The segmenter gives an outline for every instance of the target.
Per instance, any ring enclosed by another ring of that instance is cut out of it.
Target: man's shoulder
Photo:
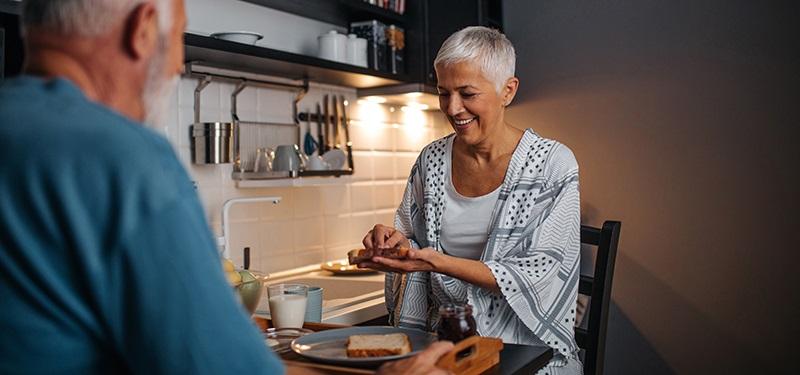
[[[27,184],[44,184],[48,181],[56,182],[56,186],[78,186],[99,196],[106,194],[148,194],[168,200],[175,196],[177,189],[187,189],[188,179],[168,141],[154,131],[86,98],[67,83],[52,82],[52,88],[40,82],[21,86],[15,91],[4,88],[0,94],[0,99],[11,99],[0,104],[0,158],[8,162],[9,168],[0,169],[3,175],[13,180],[23,175],[36,176],[25,180]],[[9,91],[16,93],[16,97],[9,95]]]
[[[2,137],[0,141],[6,150],[14,147],[16,155],[45,154],[58,154],[61,160],[75,156],[85,160],[92,157],[101,158],[110,163],[115,161],[124,162],[135,161],[143,156],[172,151],[167,141],[153,131],[100,104],[86,99],[74,86],[61,80],[46,82],[28,78],[19,78],[0,87],[0,133]],[[138,158],[131,158],[135,153]]]

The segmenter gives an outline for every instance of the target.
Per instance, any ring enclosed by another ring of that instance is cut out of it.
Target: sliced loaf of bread
[[[353,335],[348,338],[347,349],[347,357],[377,357],[399,355],[411,352],[411,344],[406,334],[400,333],[380,335]]]

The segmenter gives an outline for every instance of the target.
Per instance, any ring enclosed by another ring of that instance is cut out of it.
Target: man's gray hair
[[[154,3],[158,12],[159,30],[162,35],[167,33],[172,24],[172,14],[173,0],[23,0],[22,9],[22,19],[23,27],[34,26],[39,27],[66,35],[75,35],[89,37],[101,35],[108,32],[125,16],[138,5],[148,2]]]
[[[495,83],[497,92],[500,93],[506,81],[510,78],[514,77],[516,60],[514,47],[504,34],[494,29],[481,26],[470,26],[454,33],[445,40],[438,52],[434,64],[435,69],[463,62],[475,63],[487,79]]]

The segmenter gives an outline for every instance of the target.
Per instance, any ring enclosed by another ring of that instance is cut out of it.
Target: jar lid
[[[472,315],[473,308],[470,304],[464,303],[445,303],[439,307],[439,312],[443,315]]]

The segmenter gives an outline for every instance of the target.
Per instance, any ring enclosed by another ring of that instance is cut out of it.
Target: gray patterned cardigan
[[[438,322],[438,306],[445,302],[467,302],[473,305],[479,334],[501,338],[508,343],[546,343],[556,350],[556,360],[574,357],[577,352],[573,331],[579,275],[579,248],[580,212],[577,163],[572,153],[567,147],[552,140],[544,139],[528,128],[524,134],[511,158],[492,217],[488,242],[480,260],[490,268],[502,293],[497,294],[443,274],[428,272],[403,274],[390,273],[386,274],[386,302],[392,324],[434,331]],[[418,248],[431,247],[440,252],[440,228],[445,206],[445,185],[451,169],[451,160],[446,155],[447,145],[455,139],[453,134],[426,145],[412,168],[403,199],[395,217],[395,226]]]

